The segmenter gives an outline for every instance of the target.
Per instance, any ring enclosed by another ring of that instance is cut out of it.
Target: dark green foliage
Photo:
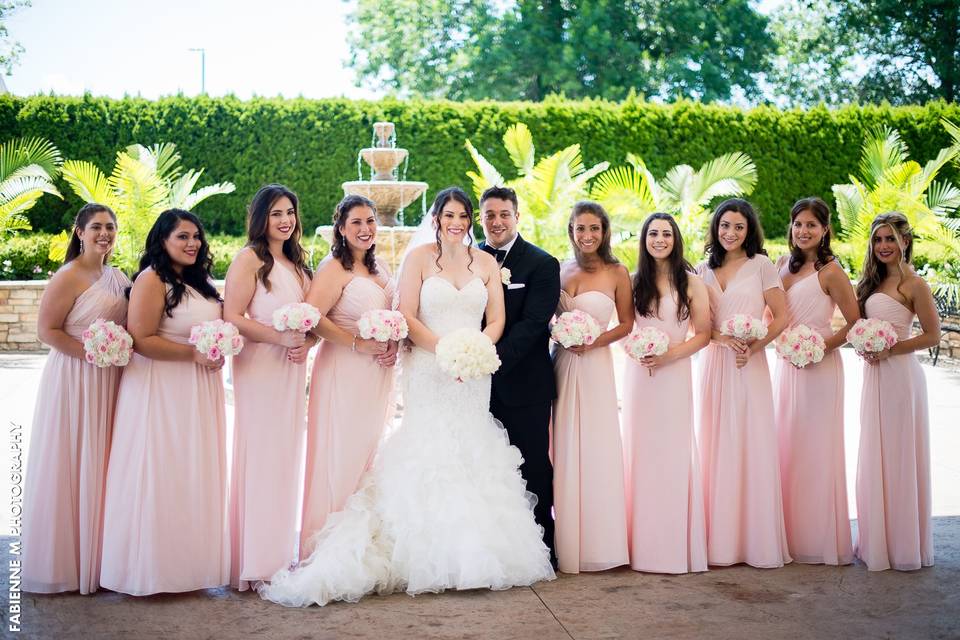
[[[43,135],[59,147],[65,158],[90,160],[106,172],[112,169],[115,153],[130,143],[175,142],[186,166],[206,168],[203,184],[228,180],[236,184],[237,192],[203,202],[196,210],[212,233],[243,234],[246,203],[264,182],[278,181],[299,193],[308,236],[316,225],[328,222],[335,203],[342,197],[341,182],[356,179],[357,150],[370,144],[372,122],[385,119],[397,122],[398,145],[411,150],[407,178],[430,182],[429,199],[438,190],[452,184],[468,185],[465,173],[474,167],[463,145],[467,138],[497,167],[511,166],[500,138],[509,125],[522,120],[530,127],[540,157],[580,142],[586,166],[606,160],[621,165],[630,150],[643,158],[657,177],[680,162],[696,166],[725,152],[745,151],[758,167],[759,183],[750,199],[758,206],[768,236],[783,236],[791,204],[800,197],[816,195],[832,200],[831,185],[845,182],[857,169],[862,141],[869,128],[884,123],[897,129],[910,148],[910,156],[923,164],[951,141],[939,121],[942,115],[960,122],[960,105],[939,102],[907,107],[874,106],[782,111],[767,106],[749,110],[681,101],[667,106],[632,100],[616,103],[597,100],[494,103],[490,102],[304,100],[170,97],[159,100],[40,96],[25,98],[0,95],[0,140],[21,136]],[[35,229],[53,232],[67,229],[81,203],[61,184],[66,201],[43,197],[29,214]],[[419,206],[408,208],[407,223],[419,220]],[[956,179],[953,166],[942,177]]]

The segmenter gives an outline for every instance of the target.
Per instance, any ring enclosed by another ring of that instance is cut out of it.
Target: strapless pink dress
[[[840,351],[834,350],[820,362],[798,369],[778,357],[775,372],[775,408],[779,442],[779,454],[785,525],[791,556],[800,563],[851,564],[853,556],[846,484],[844,444],[844,375]],[[818,273],[814,272],[795,283],[786,293],[790,328],[802,323],[827,338],[832,334],[830,322],[837,305],[821,288]]]
[[[871,571],[890,569],[913,570],[934,564],[932,517],[928,403],[925,377],[917,357],[911,353],[892,356],[873,365],[865,363],[861,403],[861,431],[856,485],[857,491],[858,533],[855,553]],[[896,328],[900,340],[909,339],[914,313],[882,291],[870,296],[865,303],[866,317],[887,320]]]
[[[624,370],[622,426],[628,494],[630,565],[637,571],[675,574],[707,570],[706,534],[703,498],[695,436],[691,361],[689,357],[674,361],[650,374],[647,369],[627,356]],[[687,340],[689,320],[677,321],[675,297],[661,299],[658,317],[635,317],[635,327],[652,326],[665,332],[673,345]]]
[[[322,341],[315,359],[311,379],[308,412],[306,471],[300,541],[300,558],[305,559],[313,549],[312,537],[323,528],[328,516],[343,509],[348,498],[357,490],[361,477],[370,466],[382,435],[394,412],[393,392],[394,368],[378,366],[375,356],[352,351],[350,347]],[[355,277],[344,287],[341,297],[326,316],[336,325],[354,335],[358,334],[357,322],[366,310],[391,308],[394,289],[393,280],[389,281],[386,289],[369,278]]]
[[[553,414],[553,450],[556,529],[556,548],[560,571],[567,573],[604,570],[629,563],[623,453],[611,348],[607,346],[579,355],[557,347],[554,362],[558,391]],[[609,296],[597,291],[586,291],[574,297],[561,291],[559,313],[579,309],[593,316],[603,328],[608,326],[615,312],[615,303]]]
[[[124,372],[119,390],[106,489],[103,556],[101,587],[133,595],[145,595],[163,592],[182,592],[227,585],[230,578],[230,551],[227,527],[227,469],[225,404],[222,372],[209,370],[191,361],[161,361],[135,354]],[[192,325],[222,317],[219,301],[206,299],[190,287],[171,317],[163,316],[158,335],[174,342],[187,344]]]
[[[22,530],[22,589],[27,592],[48,593],[79,590],[82,594],[94,593],[99,586],[102,537],[103,497],[115,405],[122,369],[117,367],[101,368],[52,349],[47,358],[41,378],[31,434],[26,474]],[[130,280],[117,269],[107,266],[98,281],[77,297],[65,320],[63,330],[77,341],[92,322],[100,318],[124,325],[126,320],[127,302],[124,292]]]
[[[231,585],[241,590],[247,590],[251,581],[266,580],[296,559],[297,532],[306,408],[306,363],[296,365],[287,360],[287,347],[247,340],[244,350],[232,360],[235,411],[230,503],[231,543]],[[246,312],[250,318],[265,325],[271,326],[273,311],[287,304],[302,302],[311,280],[305,274],[302,280],[288,268],[276,263],[268,276],[271,287],[268,291],[258,277],[255,293]]]
[[[705,350],[701,364],[700,441],[707,528],[708,559],[710,565],[730,565],[743,563],[762,568],[779,567],[790,561],[784,522],[771,382],[765,354],[754,354],[743,368],[737,369],[733,350],[712,342]],[[756,255],[745,263],[722,291],[712,269],[703,264],[698,269],[708,289],[714,330],[719,330],[721,323],[737,313],[762,318],[765,308],[764,291],[782,287],[777,269],[765,255]]]

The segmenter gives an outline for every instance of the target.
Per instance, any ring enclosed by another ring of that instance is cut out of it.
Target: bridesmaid
[[[315,335],[272,328],[272,312],[286,304],[303,302],[310,283],[310,272],[300,240],[302,232],[296,194],[280,184],[263,186],[253,198],[247,213],[247,246],[237,254],[226,276],[223,318],[237,326],[245,339],[245,348],[232,362],[235,410],[229,520],[231,532],[231,585],[242,591],[248,589],[251,581],[268,580],[277,570],[287,567],[296,557],[301,463],[305,430],[307,353],[317,340]]]
[[[106,489],[101,586],[132,595],[188,591],[227,585],[230,577],[229,541],[226,530],[226,458],[224,393],[221,372],[224,360],[210,361],[187,343],[192,326],[221,317],[221,302],[210,276],[212,260],[199,218],[187,211],[172,208],[161,213],[150,231],[130,296],[128,325],[136,351],[123,376],[118,395]]]
[[[559,567],[561,572],[600,571],[628,563],[627,522],[623,458],[617,398],[610,344],[626,336],[633,326],[630,279],[627,269],[617,261],[611,250],[610,220],[604,209],[596,202],[584,201],[574,205],[568,224],[568,234],[575,258],[561,265],[561,293],[558,313],[579,309],[593,316],[605,330],[616,312],[617,325],[603,332],[592,345],[556,349],[554,363],[558,387],[553,416],[553,445],[556,528],[556,545]]]
[[[802,563],[842,565],[851,563],[853,558],[846,486],[843,422],[844,402],[844,377],[839,348],[845,343],[847,331],[860,316],[854,292],[848,277],[834,257],[830,247],[831,232],[829,207],[819,197],[798,200],[792,209],[788,240],[791,253],[778,261],[779,274],[786,292],[788,326],[803,324],[824,336],[826,347],[823,361],[799,369],[778,357],[775,372],[775,414],[779,440],[779,459],[787,541],[793,558]],[[834,334],[831,330],[831,319],[838,306],[847,324]]]
[[[928,401],[924,374],[913,352],[935,346],[940,338],[939,319],[933,297],[927,284],[912,268],[913,234],[906,217],[898,211],[877,215],[871,225],[869,245],[856,291],[861,313],[866,317],[886,320],[896,328],[900,340],[890,349],[866,355],[861,403],[861,430],[857,477],[858,538],[855,553],[871,571],[890,569],[913,570],[934,564],[932,532]],[[914,314],[922,327],[919,335],[910,337]]]
[[[371,463],[379,441],[393,414],[393,366],[396,362],[397,344],[360,338],[357,324],[364,311],[391,308],[395,286],[386,264],[376,257],[376,210],[373,202],[361,196],[347,196],[337,206],[333,218],[334,232],[331,255],[321,263],[306,299],[323,314],[317,331],[323,339],[313,365],[308,412],[306,472],[299,557],[306,558],[312,550],[311,537],[322,528],[329,514],[342,510],[348,497],[356,491],[361,477]]]
[[[743,563],[762,568],[780,567],[792,560],[788,553],[781,496],[772,389],[764,347],[776,338],[786,324],[786,303],[778,273],[763,248],[763,235],[759,220],[751,205],[743,199],[729,199],[719,205],[712,216],[707,242],[708,260],[697,268],[709,292],[712,321],[712,339],[701,364],[700,395],[700,441],[707,528],[708,562],[711,566]],[[720,333],[721,324],[735,314],[746,314],[759,319],[768,313],[772,316],[766,338],[745,342]]]
[[[683,240],[674,218],[666,213],[654,213],[647,218],[642,227],[637,271],[633,280],[633,301],[636,327],[652,326],[665,332],[671,339],[666,354],[644,358],[641,362],[627,357],[623,385],[623,431],[628,497],[630,565],[637,571],[675,574],[707,570],[706,534],[702,491],[694,428],[691,356],[709,344],[711,330],[709,303],[706,287],[684,258]]]
[[[106,264],[115,243],[117,228],[115,213],[104,205],[89,203],[78,211],[63,265],[51,279],[39,306],[38,337],[52,348],[44,366],[34,417],[27,469],[22,528],[23,558],[22,589],[29,592],[48,593],[79,590],[83,594],[96,592],[99,582],[102,529],[102,506],[113,414],[121,370],[116,367],[101,368],[86,362],[81,334],[92,322],[100,318],[125,325],[127,305],[124,293],[130,280],[117,269]]]

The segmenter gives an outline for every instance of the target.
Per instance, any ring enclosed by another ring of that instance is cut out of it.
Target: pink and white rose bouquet
[[[379,342],[396,341],[402,340],[408,336],[408,326],[403,314],[396,310],[380,309],[371,309],[362,314],[358,322],[358,328],[360,336],[365,339],[373,339]]]
[[[551,325],[551,337],[565,348],[582,345],[591,345],[601,333],[600,325],[592,316],[580,309],[561,313]]]
[[[763,339],[767,334],[767,328],[763,323],[761,319],[753,317],[747,314],[736,314],[725,320],[721,325],[721,334],[733,337],[745,341],[753,339]]]
[[[133,339],[125,329],[112,321],[97,318],[82,334],[82,338],[86,362],[101,368],[112,366],[122,367],[128,364],[133,351]]]
[[[272,320],[273,327],[278,331],[290,330],[305,333],[316,327],[321,317],[320,312],[311,304],[304,302],[286,304],[273,311]]]
[[[776,354],[796,367],[802,368],[809,364],[814,364],[820,362],[825,354],[826,345],[823,337],[817,332],[802,323],[782,332],[776,341]]]
[[[892,347],[898,342],[898,336],[894,327],[887,321],[875,318],[860,318],[853,326],[847,334],[847,340],[859,354],[870,353],[876,353]]]
[[[623,347],[628,356],[638,361],[648,356],[659,356],[665,354],[669,348],[669,336],[662,330],[652,326],[644,326],[633,329],[624,340]],[[653,371],[648,368],[648,374],[652,375]]]
[[[210,360],[218,360],[222,357],[228,356],[234,356],[240,353],[244,344],[243,339],[236,326],[221,319],[216,319],[199,324],[192,327],[188,342],[195,346],[196,350],[203,354]]]
[[[493,374],[500,367],[501,363],[493,343],[487,335],[476,329],[462,328],[451,332],[441,337],[436,346],[435,352],[437,363],[441,370],[460,382]]]

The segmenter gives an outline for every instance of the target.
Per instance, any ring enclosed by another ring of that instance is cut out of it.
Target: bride
[[[399,308],[407,320],[413,348],[404,358],[402,374],[404,413],[400,427],[381,444],[375,462],[341,512],[331,515],[317,537],[314,552],[295,569],[280,571],[259,590],[264,598],[289,606],[323,605],[336,600],[355,602],[370,592],[383,594],[404,590],[411,595],[448,589],[503,589],[555,578],[532,508],[535,497],[527,492],[518,468],[522,461],[519,450],[509,445],[504,428],[489,415],[490,376],[460,383],[441,371],[435,362],[434,349],[440,337],[453,330],[468,327],[479,329],[485,316],[484,333],[495,343],[501,336],[504,324],[503,292],[498,266],[491,256],[468,245],[473,218],[470,199],[459,187],[441,190],[430,209],[436,241],[410,250],[401,272]]]

